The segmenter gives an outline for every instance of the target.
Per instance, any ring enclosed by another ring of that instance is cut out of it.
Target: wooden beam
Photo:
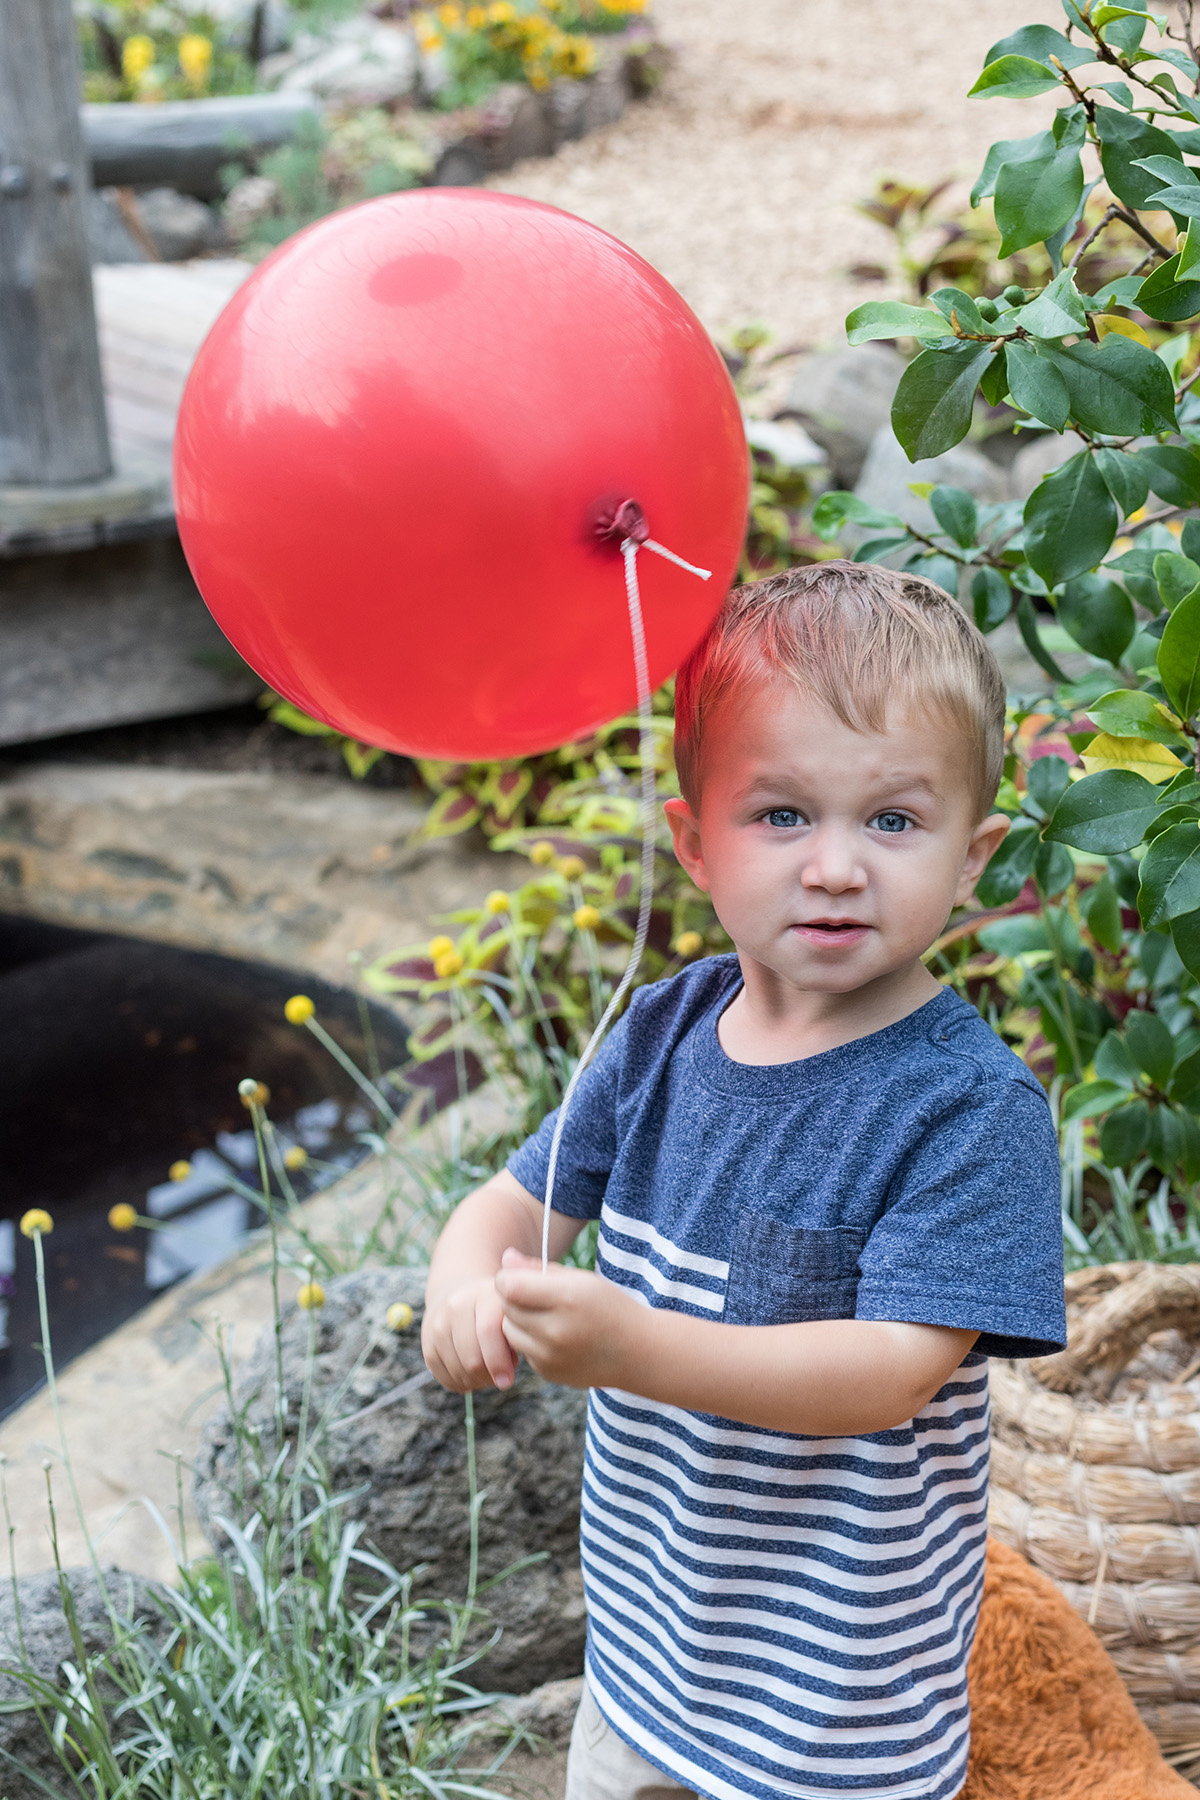
[[[79,119],[81,69],[71,0],[0,0],[0,483],[9,485],[83,482],[105,477],[112,467],[103,396],[85,224],[85,203],[89,180]]]

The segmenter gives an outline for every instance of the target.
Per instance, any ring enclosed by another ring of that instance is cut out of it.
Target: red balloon
[[[176,506],[182,543],[200,591],[229,640],[270,685],[299,707],[361,741],[424,757],[474,761],[523,755],[565,743],[632,707],[636,691],[619,545],[596,537],[598,524],[628,498],[642,507],[651,537],[713,574],[707,583],[647,552],[638,557],[651,677],[658,684],[701,636],[734,572],[745,525],[749,465],[739,407],[723,364],[698,320],[664,279],[623,243],[576,217],[532,201],[479,190],[428,189],[378,199],[320,221],[271,254],[235,295],[201,348],[185,391],[175,441]]]

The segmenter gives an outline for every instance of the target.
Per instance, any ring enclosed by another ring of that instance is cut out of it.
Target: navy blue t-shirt
[[[589,1614],[588,1677],[607,1721],[649,1761],[713,1800],[845,1794],[943,1800],[962,1786],[968,1738],[967,1664],[982,1589],[988,1435],[985,1357],[1046,1354],[1065,1343],[1058,1150],[1046,1099],[1036,1079],[967,1004],[947,989],[895,1025],[799,1062],[759,1067],[732,1062],[718,1043],[717,1022],[742,981],[736,956],[705,959],[671,980],[641,989],[580,1083],[559,1153],[554,1210],[601,1222],[596,1269],[647,1305],[748,1326],[856,1316],[978,1330],[977,1348],[917,1418],[886,1432],[830,1440],[767,1430],[605,1389],[591,1393],[581,1540]],[[508,1162],[517,1181],[542,1196],[553,1117]]]

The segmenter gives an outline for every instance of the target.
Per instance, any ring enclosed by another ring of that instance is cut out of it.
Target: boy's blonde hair
[[[934,710],[960,729],[970,748],[970,777],[979,820],[992,805],[1001,779],[1004,749],[1005,691],[1000,671],[983,636],[951,597],[929,581],[879,566],[836,560],[798,568],[730,591],[706,637],[681,666],[676,685],[675,756],[682,794],[694,810],[698,808],[704,731],[720,707],[748,685],[782,679],[825,706],[848,727],[861,732],[881,732],[894,705]]]

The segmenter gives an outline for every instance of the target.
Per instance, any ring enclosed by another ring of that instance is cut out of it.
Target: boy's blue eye
[[[772,810],[766,816],[766,822],[774,827],[782,829],[791,829],[800,823],[800,814],[793,809],[782,808]]]
[[[877,829],[887,833],[901,833],[907,828],[910,822],[906,815],[896,811],[889,811],[880,812],[872,822]]]

